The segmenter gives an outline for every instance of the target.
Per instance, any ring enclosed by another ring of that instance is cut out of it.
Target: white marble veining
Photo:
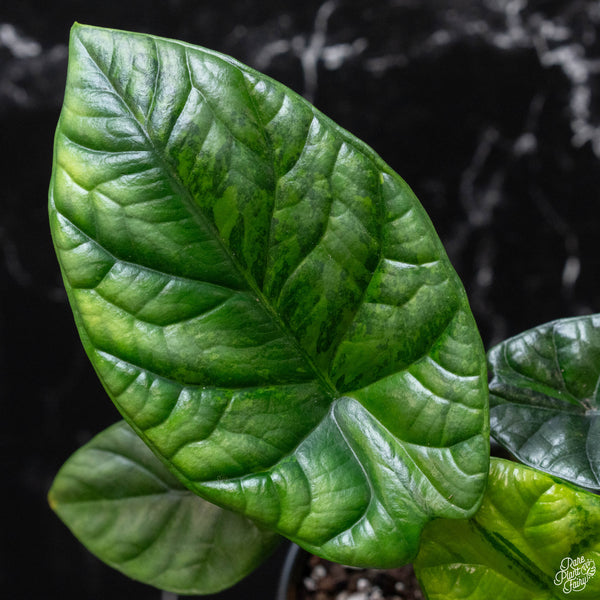
[[[289,53],[300,60],[303,76],[303,87],[302,94],[307,100],[314,102],[318,87],[318,69],[321,62],[327,70],[335,70],[341,68],[346,60],[361,55],[368,45],[368,41],[363,36],[343,43],[327,44],[327,36],[329,20],[339,5],[339,0],[326,0],[316,12],[312,32],[295,34],[291,39],[277,39],[269,42],[262,47],[256,55],[254,60],[256,67],[260,70],[267,70],[274,57]]]
[[[281,0],[277,3],[234,0],[225,4],[172,0],[157,3],[137,2],[74,3],[40,4],[38,0],[19,0],[0,13],[0,138],[3,144],[3,190],[0,206],[0,356],[8,376],[0,376],[0,396],[8,399],[0,443],[5,456],[16,457],[4,474],[16,507],[41,503],[52,475],[69,453],[93,432],[118,416],[99,406],[105,398],[76,338],[49,235],[45,206],[52,150],[52,138],[63,95],[67,61],[67,34],[73,20],[147,32],[214,47],[289,84],[344,125],[383,150],[379,152],[413,187],[428,210],[463,281],[487,346],[528,327],[553,318],[600,311],[598,240],[600,171],[600,0],[537,2],[530,0],[324,0],[318,4]],[[10,598],[12,587],[28,597],[88,598],[83,586],[102,586],[103,571],[83,553],[59,557],[58,544],[15,547],[4,568],[3,591]],[[51,565],[41,577],[42,595],[25,587],[36,583],[17,576],[21,564]],[[61,535],[49,514],[45,520],[36,516],[36,540]],[[69,562],[69,575],[78,580],[71,590],[56,567],[60,560]],[[12,527],[6,534],[17,541],[23,532]],[[461,83],[447,94],[441,84],[452,87],[455,74]],[[138,597],[160,598],[143,587]],[[76,561],[82,573],[73,573],[70,563]]]
[[[42,46],[35,40],[23,35],[17,30],[15,26],[9,23],[0,23],[0,47],[7,48],[15,58],[21,59],[26,58],[32,58],[40,55],[42,51]]]
[[[57,101],[62,95],[61,91],[56,89],[54,81],[57,71],[65,69],[67,56],[67,44],[58,44],[48,49],[44,49],[41,43],[35,39],[32,35],[24,33],[20,28],[10,23],[0,23],[0,51],[4,50],[8,53],[8,57],[0,58],[0,113],[16,107],[21,108],[38,108],[46,104],[49,99]],[[51,90],[55,98],[49,98],[48,93]],[[59,82],[65,79],[61,76]]]

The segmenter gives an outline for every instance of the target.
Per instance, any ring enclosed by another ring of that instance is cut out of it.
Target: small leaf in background
[[[436,520],[428,524],[423,532],[422,545],[415,566],[416,574],[429,600],[547,600],[576,597],[581,600],[597,600],[600,596],[600,517],[600,497],[533,469],[507,461],[492,459],[488,487],[481,507],[474,517],[464,521]]]
[[[53,237],[78,329],[90,359],[121,414],[192,490],[283,534],[312,552],[344,564],[385,567],[409,562],[417,552],[421,528],[431,517],[467,517],[479,507],[488,471],[489,443],[485,355],[463,288],[423,208],[404,181],[369,148],[284,86],[224,55],[183,43],[145,35],[76,25],[72,31],[65,101],[57,130],[49,206]]]
[[[241,515],[229,512],[207,502],[183,487],[126,423],[120,422],[103,431],[72,455],[58,473],[49,493],[50,504],[64,522],[87,548],[105,562],[133,578],[162,589],[189,594],[203,594],[217,592],[236,583],[249,573],[269,555],[282,538],[275,534],[261,529]]]
[[[587,488],[600,489],[600,416],[599,410],[600,390],[600,314],[554,321],[532,329],[505,341],[490,350],[488,357],[492,378],[490,383],[491,429],[493,437],[522,462]]]

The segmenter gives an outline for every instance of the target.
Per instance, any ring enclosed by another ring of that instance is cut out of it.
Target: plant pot
[[[276,600],[423,600],[424,596],[418,584],[411,565],[389,570],[361,569],[346,567],[316,557],[303,550],[296,545],[292,545],[285,560],[278,586]]]

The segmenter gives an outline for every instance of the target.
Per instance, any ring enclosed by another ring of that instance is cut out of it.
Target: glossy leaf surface
[[[414,567],[428,600],[547,600],[558,598],[596,599],[600,597],[600,572],[596,573],[596,566],[600,567],[600,497],[533,469],[504,460],[492,459],[488,486],[481,508],[473,518],[461,521],[437,520],[428,524],[423,533],[423,543]]]
[[[259,528],[243,516],[217,507],[184,488],[128,425],[121,421],[102,432],[72,455],[59,472],[49,493],[50,504],[65,523],[85,546],[105,562],[133,578],[160,588],[177,592],[205,594],[219,591],[234,584],[254,569],[274,548],[281,539],[277,534]]]
[[[489,351],[490,371],[493,377],[490,384],[491,426],[493,436],[522,462],[588,488],[600,489],[600,417],[598,412],[600,397],[600,314],[555,321],[538,327],[503,342]]]
[[[67,89],[56,137],[49,207],[53,237],[77,324],[89,357],[120,412],[149,445],[169,462],[187,486],[213,502],[243,513],[321,555],[346,564],[386,566],[407,562],[415,554],[422,525],[434,516],[465,517],[478,507],[488,470],[487,393],[484,352],[463,289],[424,210],[406,184],[374,152],[285,87],[230,58],[189,45],[145,35],[77,26],[72,31]]]

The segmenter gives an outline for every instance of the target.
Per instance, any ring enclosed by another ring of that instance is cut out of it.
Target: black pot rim
[[[292,590],[291,586],[295,580],[299,579],[303,565],[299,559],[305,552],[297,544],[292,544],[287,553],[282,569],[277,588],[276,600],[296,600],[296,595]]]

